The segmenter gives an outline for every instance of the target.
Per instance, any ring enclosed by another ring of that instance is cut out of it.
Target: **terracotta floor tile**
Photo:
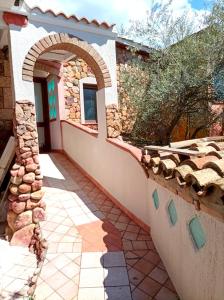
[[[155,297],[155,300],[177,300],[179,299],[177,295],[165,287],[162,287],[162,288]]]
[[[158,254],[153,251],[149,250],[151,251],[148,251],[144,257],[145,260],[149,261],[154,264],[156,265],[160,262],[160,258]]]
[[[53,294],[52,294],[45,299],[49,300],[64,300],[64,298],[60,296],[57,292],[53,292]],[[38,298],[39,300],[39,297]]]
[[[149,278],[150,277],[145,277],[145,279],[140,283],[138,287],[144,292],[152,297],[156,295],[161,288],[161,285],[155,281]]]
[[[116,222],[115,227],[119,230],[126,230],[126,229],[128,225],[124,223]]]
[[[148,250],[135,250],[131,251],[138,257],[141,258],[145,256],[148,252]]]
[[[37,287],[35,291],[35,295],[36,295],[38,300],[43,300],[45,299],[49,296],[54,293],[54,290],[47,284],[49,283],[43,282],[38,286]]]
[[[51,299],[56,300],[62,299],[67,300],[124,300],[147,300],[151,299],[162,300],[173,300],[177,298],[164,298],[164,295],[168,297],[175,296],[174,289],[152,241],[150,233],[142,229],[132,220],[91,182],[61,154],[49,154],[53,161],[65,180],[48,177],[45,181],[50,188],[46,188],[45,198],[47,203],[48,219],[43,225],[44,230],[49,241],[49,247],[46,260],[42,269],[43,275],[38,282],[38,288],[45,283],[47,287],[43,289],[47,296],[43,300]],[[163,283],[164,289],[159,282]]]
[[[133,225],[129,224],[126,229],[127,231],[135,233],[139,233],[140,229],[140,227],[136,225]]]
[[[104,254],[103,252],[89,252],[85,253],[82,253],[81,264],[81,268],[102,268],[103,264]]]
[[[66,300],[71,300],[78,295],[78,286],[72,281],[70,280],[62,286],[58,289],[57,288],[57,293]]]
[[[123,238],[127,240],[136,241],[138,233],[137,235],[137,233],[129,232],[126,231],[123,236]]]
[[[131,268],[128,272],[128,274],[130,282],[136,286],[145,278],[145,274],[144,274],[141,272],[133,268]]]
[[[119,217],[118,221],[123,223],[128,224],[130,222],[130,218],[123,214],[122,213]]]
[[[131,241],[127,240],[123,240],[122,243],[123,250],[133,250],[133,247]]]
[[[139,234],[137,238],[137,240],[142,241],[140,240],[147,241],[151,241],[152,239],[150,235],[147,235]]]
[[[106,267],[108,268],[104,269],[104,287],[124,286],[130,285],[129,284],[129,280],[127,271],[126,267]]]
[[[148,241],[146,242],[149,249],[156,251],[155,245],[154,245],[153,241]]]
[[[105,300],[104,295],[104,288],[102,287],[100,288],[80,288],[79,291],[78,296],[78,300]]]
[[[127,259],[133,259],[138,258],[140,257],[131,251],[124,251],[125,257]]]
[[[176,293],[175,287],[174,286],[170,279],[171,278],[168,278],[165,284],[163,285],[168,288],[175,293]]]
[[[136,288],[133,292],[132,295],[132,299],[135,300],[149,300],[153,299],[152,297],[140,290],[141,289]]]
[[[149,275],[149,277],[150,277],[155,280],[159,282],[160,284],[164,284],[168,278],[168,276],[167,272],[157,267],[156,268],[155,267]]]
[[[80,282],[79,284],[80,288],[100,287],[103,287],[104,283],[104,279],[103,268],[90,268],[88,269],[81,269],[80,278]]]
[[[143,259],[140,259],[134,266],[135,269],[138,270],[146,275],[148,275],[155,267],[155,265]]]
[[[121,214],[121,210],[119,208],[115,207],[114,206],[111,210],[111,213],[119,215]]]
[[[136,250],[143,250],[148,249],[148,247],[145,241],[132,241],[133,249]]]
[[[68,242],[66,243],[60,242],[58,246],[57,252],[61,252],[64,253],[68,252],[69,253],[73,251],[73,245],[76,243],[68,243]]]
[[[66,256],[67,255],[62,254],[60,255],[59,255],[55,258],[52,260],[51,261],[52,264],[59,270],[65,266],[69,263],[70,263],[71,260]]]
[[[49,242],[48,245],[48,253],[57,253],[58,245],[58,243]]]
[[[158,267],[164,270],[166,270],[166,269],[162,261],[160,259],[159,265],[158,263]]]
[[[79,274],[80,270],[80,266],[76,264],[73,262],[70,263],[64,267],[59,270],[63,273],[63,274],[69,278],[72,278],[78,274]]]
[[[117,252],[112,252],[104,253],[104,255],[102,257],[103,261],[103,265],[105,268],[110,267],[121,266],[125,267],[126,265],[125,258],[122,250]]]
[[[46,280],[57,272],[58,269],[51,263],[47,263],[47,264],[43,266],[41,270],[40,277],[42,280]]]
[[[107,215],[107,218],[111,221],[117,221],[119,217],[118,215],[111,213]]]
[[[66,284],[69,280],[64,274],[59,271],[58,270],[55,274],[48,278],[45,282],[47,282],[47,283],[50,287],[56,291],[58,288]]]
[[[126,259],[127,266],[128,265],[133,266],[137,263],[139,259],[138,258],[136,259]]]
[[[105,288],[105,300],[117,300],[119,299],[132,300],[131,291],[129,286],[120,286],[118,287],[109,287]]]

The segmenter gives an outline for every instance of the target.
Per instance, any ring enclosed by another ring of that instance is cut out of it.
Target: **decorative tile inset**
[[[157,189],[155,189],[152,195],[154,203],[155,208],[158,209],[159,207],[159,199]]]
[[[175,205],[173,200],[171,200],[168,206],[168,210],[170,221],[172,225],[175,225],[177,221],[177,213]]]
[[[198,218],[199,217],[195,217],[190,221],[189,226],[190,232],[193,239],[195,245],[197,249],[198,249],[202,248],[205,244],[206,243],[206,239],[204,231],[202,227]]]

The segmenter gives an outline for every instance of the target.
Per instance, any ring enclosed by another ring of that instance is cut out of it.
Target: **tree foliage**
[[[196,32],[195,18],[190,17],[185,13],[179,16],[174,16],[171,6],[172,1],[165,5],[154,5],[144,22],[134,22],[128,32],[129,35],[136,37],[151,48],[148,59],[144,60],[136,54],[130,66],[122,74],[125,90],[137,112],[137,117],[132,134],[157,143],[166,144],[171,140],[172,132],[179,122],[184,119],[191,120],[191,125],[194,129],[189,136],[189,128],[186,128],[187,136],[192,138],[201,130],[207,128],[220,117],[215,114],[212,109],[212,104],[217,102],[217,91],[224,91],[224,74],[223,70],[224,56],[224,1],[222,0],[213,3],[209,10],[200,17],[200,30]]]

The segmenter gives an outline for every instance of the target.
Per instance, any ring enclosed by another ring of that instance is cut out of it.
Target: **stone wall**
[[[130,67],[130,63],[133,58],[133,55],[130,50],[129,50],[125,47],[121,47],[117,46],[116,48],[117,62],[117,84],[118,88],[119,104],[119,110],[121,122],[122,129],[121,132],[123,134],[127,134],[131,132],[136,119],[136,113],[124,88],[122,73],[124,71],[129,67]]]
[[[112,122],[111,107],[108,108],[109,112],[107,110],[107,121],[109,120],[108,136],[110,137],[115,136],[122,134],[126,134],[131,132],[136,118],[136,113],[132,106],[123,86],[123,80],[121,74],[124,69],[128,66],[130,62],[133,58],[133,54],[125,47],[120,47],[116,46],[117,64],[117,81],[119,101],[119,107],[118,111],[113,107],[116,111],[116,120],[112,131]],[[74,58],[74,59],[68,62],[64,63],[64,68],[63,75],[64,79],[65,99],[65,103],[66,113],[67,119],[81,124],[80,92],[79,80],[86,77],[95,77],[90,67],[86,64],[84,60],[78,58]],[[97,130],[97,124],[87,124],[87,126]],[[118,125],[117,113],[119,114],[120,124]],[[111,115],[108,120],[108,114]]]
[[[11,81],[10,66],[8,56],[8,52],[6,48],[5,51],[1,50],[0,51],[0,156],[3,151],[5,147],[10,136],[13,135],[12,129],[13,109],[13,102],[11,85]]]
[[[113,104],[106,106],[106,112],[107,130],[107,136],[110,138],[115,138],[121,135],[122,125],[121,127],[120,115],[118,107],[114,104]]]
[[[9,200],[9,208],[7,218],[9,228],[8,229],[8,236],[12,245],[30,246],[32,238],[34,241],[34,231],[38,224],[45,219],[45,204],[42,199],[43,195],[43,191],[41,190],[43,178],[40,171],[38,139],[35,116],[35,108],[33,103],[25,100],[18,103],[16,103],[14,125],[14,133],[17,139],[16,156],[15,164],[12,166],[8,200]]]
[[[86,63],[84,60],[77,58],[74,59],[68,62],[64,63],[63,72],[65,96],[65,106],[67,119],[78,123],[81,123],[81,116],[80,97],[80,93],[79,80],[83,78],[90,77],[95,77],[91,69]],[[93,128],[93,129],[97,129],[97,125],[95,124],[91,125],[89,124],[86,126]]]

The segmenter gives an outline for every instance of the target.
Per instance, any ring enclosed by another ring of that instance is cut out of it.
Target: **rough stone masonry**
[[[40,171],[39,158],[38,136],[37,132],[35,116],[35,109],[34,104],[26,100],[16,103],[14,125],[14,133],[17,138],[16,159],[15,164],[12,166],[8,200],[9,200],[9,206],[7,218],[8,222],[8,235],[12,245],[31,246],[31,239],[34,246],[34,236],[37,241],[38,237],[35,232],[38,232],[39,222],[45,220],[45,204],[42,199],[43,195],[42,186],[42,180],[43,178]]]

